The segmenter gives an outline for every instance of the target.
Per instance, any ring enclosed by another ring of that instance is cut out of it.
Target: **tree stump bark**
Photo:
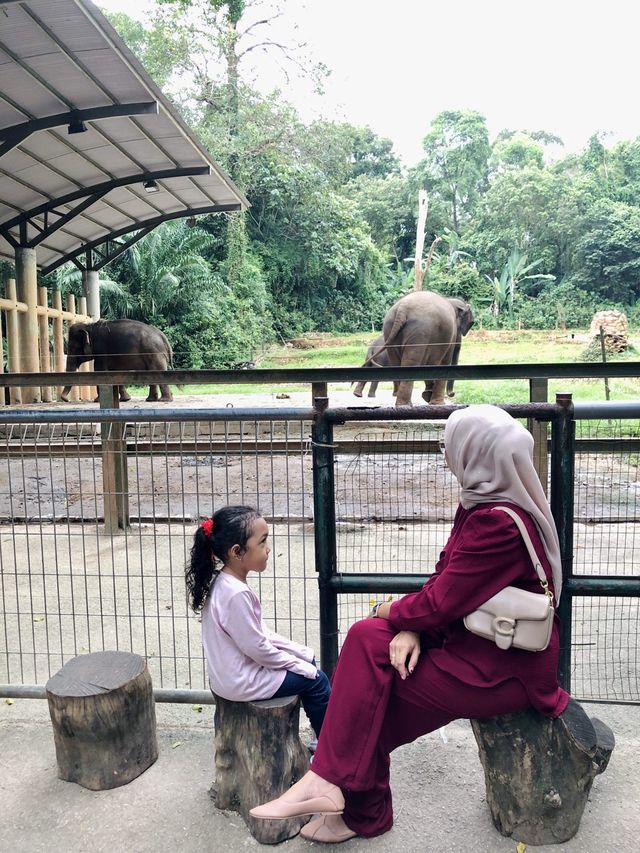
[[[59,778],[77,783],[92,790],[104,790],[127,784],[154,763],[158,756],[155,713],[151,679],[144,659],[136,654],[110,651],[81,655],[70,660],[47,682],[46,691],[53,727]]]
[[[230,809],[240,813],[254,838],[261,843],[274,844],[295,836],[307,821],[307,817],[281,821],[257,820],[248,815],[251,808],[279,796],[309,770],[309,756],[298,735],[300,699],[296,696],[253,702],[234,702],[216,696],[214,723],[215,727],[215,750],[216,780],[210,792],[218,809]]]
[[[518,713],[471,721],[485,775],[486,795],[494,824],[503,835],[531,845],[560,843],[569,840],[577,832],[594,777],[605,770],[615,743],[612,731],[598,719],[591,720],[579,704],[572,699],[566,711],[556,720],[548,719],[532,709]]]

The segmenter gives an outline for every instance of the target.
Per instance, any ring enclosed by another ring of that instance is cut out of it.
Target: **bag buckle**
[[[495,642],[498,647],[505,650],[510,648],[512,644],[513,636],[515,632],[516,620],[512,618],[504,616],[496,616],[493,620],[492,625],[495,635]]]

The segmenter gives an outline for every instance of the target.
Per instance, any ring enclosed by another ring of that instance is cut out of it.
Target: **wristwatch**
[[[378,615],[378,608],[380,607],[383,602],[376,602],[373,606],[369,614],[371,618],[379,618]]]

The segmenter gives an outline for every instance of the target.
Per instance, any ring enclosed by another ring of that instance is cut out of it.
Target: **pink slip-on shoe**
[[[317,842],[326,843],[340,843],[356,837],[357,833],[351,830],[346,826],[341,830],[334,829],[327,825],[326,820],[326,816],[319,816],[308,823],[301,829],[300,834],[305,839]]]

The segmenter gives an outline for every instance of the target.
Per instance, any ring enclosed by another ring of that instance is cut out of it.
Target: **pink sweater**
[[[229,700],[240,701],[264,700],[272,697],[282,684],[288,670],[313,680],[317,675],[317,669],[311,662],[314,657],[313,649],[300,645],[269,630],[263,622],[260,602],[255,594],[248,586],[231,575],[222,572],[217,576],[212,590],[202,610],[202,642],[207,663],[210,685],[213,692]]]

